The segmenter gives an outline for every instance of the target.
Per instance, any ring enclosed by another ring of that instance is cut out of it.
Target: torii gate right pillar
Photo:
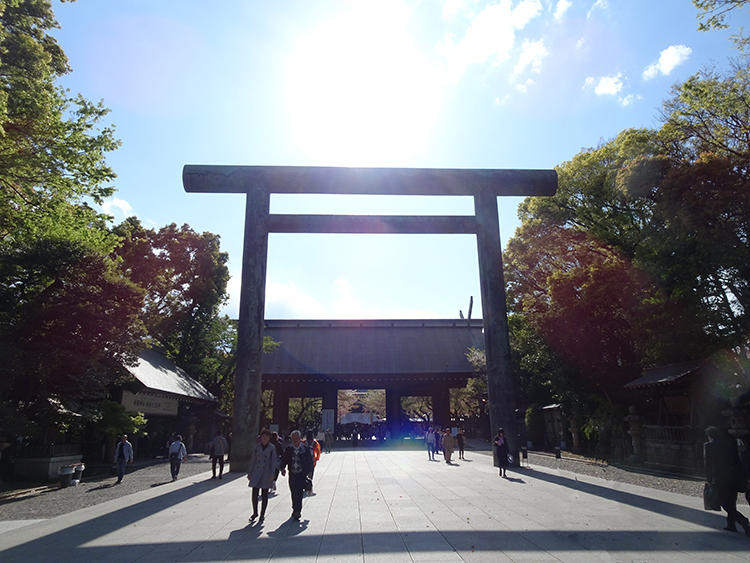
[[[484,191],[474,195],[476,223],[477,221],[477,241],[484,333],[490,426],[492,436],[501,426],[508,441],[509,450],[514,457],[514,463],[518,463],[519,442],[516,415],[516,381],[512,371],[507,318],[505,285],[504,281],[497,201],[496,193]]]

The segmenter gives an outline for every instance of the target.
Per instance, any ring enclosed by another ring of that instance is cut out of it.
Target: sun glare
[[[397,3],[386,10],[378,3],[374,6],[353,5],[349,12],[327,21],[299,40],[287,66],[286,108],[290,121],[292,140],[309,160],[321,165],[414,165],[414,160],[423,152],[439,109],[442,90],[439,75],[418,50],[408,31],[408,11]]]

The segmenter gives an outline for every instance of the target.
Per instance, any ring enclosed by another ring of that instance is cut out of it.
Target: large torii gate
[[[501,426],[505,428],[511,452],[517,460],[516,384],[511,367],[497,200],[498,196],[554,195],[557,187],[557,173],[553,170],[501,170],[318,167],[186,165],[183,170],[183,182],[186,192],[247,193],[233,416],[232,471],[246,471],[258,431],[262,376],[261,370],[268,238],[268,233],[347,233],[476,234],[477,242],[487,370],[490,423],[493,430]],[[378,216],[269,214],[269,206],[271,193],[474,196],[475,216]]]

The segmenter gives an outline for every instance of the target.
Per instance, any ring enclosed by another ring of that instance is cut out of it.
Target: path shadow
[[[577,480],[564,476],[535,471],[528,470],[530,477],[599,497],[635,507],[662,515],[668,516],[703,526],[720,529],[724,526],[725,519],[723,514],[706,511],[701,508],[691,508],[634,493],[614,489],[604,486]],[[700,499],[695,497],[696,506],[700,503]]]
[[[711,530],[655,531],[651,529],[623,530],[554,529],[548,530],[447,530],[439,533],[446,541],[436,541],[436,531],[343,533],[298,535],[306,528],[307,521],[296,523],[296,529],[287,521],[265,537],[261,536],[259,528],[250,526],[231,532],[228,540],[209,540],[197,542],[188,540],[110,545],[55,546],[55,559],[49,558],[50,552],[21,553],[8,550],[1,555],[9,561],[110,560],[132,560],[158,553],[161,560],[200,561],[245,561],[260,558],[265,560],[278,556],[306,562],[325,555],[362,560],[363,550],[366,555],[404,554],[404,549],[445,556],[447,544],[459,555],[464,554],[474,556],[502,551],[513,551],[525,554],[524,559],[541,559],[549,552],[576,553],[591,551],[609,551],[639,554],[650,553],[657,559],[664,553],[687,556],[684,552],[693,552],[714,558],[724,552],[734,559],[750,552],[750,544],[744,536]],[[44,544],[41,549],[54,549],[50,544]],[[320,553],[323,545],[327,553]]]
[[[91,541],[128,526],[150,516],[215,488],[204,481],[195,481],[189,485],[169,491],[149,499],[126,506],[103,515],[91,517],[74,525],[8,548],[1,552],[0,561],[38,561],[40,554],[58,553],[54,549],[77,549]],[[237,478],[244,477],[244,473],[224,480],[227,485]],[[58,560],[65,560],[62,555]],[[83,560],[87,560],[87,556],[83,556]],[[138,552],[141,556],[146,553]]]
[[[48,494],[54,492],[60,491],[60,487],[55,487],[47,489],[35,493],[32,495],[23,495],[11,497],[0,499],[0,506],[17,502],[20,502],[32,498]]]

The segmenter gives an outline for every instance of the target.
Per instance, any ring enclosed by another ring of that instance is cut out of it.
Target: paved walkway
[[[510,479],[500,479],[484,454],[468,454],[471,460],[451,466],[441,462],[429,462],[423,452],[409,451],[336,452],[323,457],[316,472],[316,495],[304,500],[302,522],[288,521],[291,510],[288,488],[279,486],[279,495],[271,498],[265,524],[248,524],[250,494],[245,477],[233,474],[221,481],[208,479],[209,472],[50,519],[18,524],[18,528],[0,534],[0,561],[240,561],[244,560],[301,561],[592,561],[746,561],[750,559],[750,538],[722,531],[725,519],[719,513],[703,511],[697,498],[540,467],[510,472]]]

